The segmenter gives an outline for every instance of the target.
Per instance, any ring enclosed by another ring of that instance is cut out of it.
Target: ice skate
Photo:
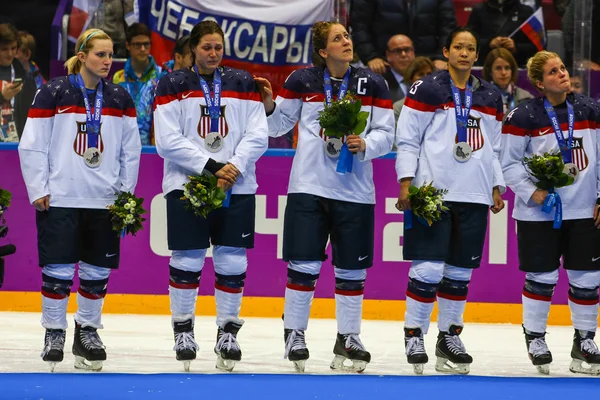
[[[107,357],[105,348],[97,332],[97,329],[92,327],[83,327],[76,322],[75,325],[75,333],[72,351],[75,356],[75,368],[90,371],[101,371],[103,366],[103,361],[105,361]]]
[[[600,375],[600,352],[595,342],[594,343],[595,332],[578,330],[575,330],[572,349],[571,353],[572,361],[569,368],[571,372],[592,375]]]
[[[57,363],[62,362],[64,357],[64,348],[66,333],[66,331],[61,329],[46,329],[44,340],[44,348],[41,354],[43,361],[48,362],[50,367],[51,372],[54,372]]]
[[[364,346],[361,342],[358,334],[343,334],[338,333],[333,351],[335,355],[330,367],[333,370],[338,370],[348,372],[356,372],[360,373],[364,371],[367,365],[371,360],[371,356]]]
[[[306,346],[305,337],[305,332],[302,330],[284,329],[285,351],[284,359],[286,358],[293,362],[296,372],[303,373],[305,370],[305,363],[309,356],[309,352]]]
[[[196,353],[199,347],[194,338],[193,324],[191,319],[185,321],[173,323],[175,345],[174,345],[173,349],[176,353],[176,359],[183,362],[185,372],[189,372],[191,361],[196,360]]]
[[[242,353],[237,340],[237,333],[244,323],[244,320],[232,317],[224,320],[221,327],[218,328],[217,337],[217,341],[214,350],[217,356],[216,368],[224,371],[231,372],[235,366],[236,362],[241,361]]]
[[[537,333],[528,331],[524,329],[524,330],[529,357],[533,364],[540,373],[548,375],[550,371],[550,363],[554,360],[545,340],[545,333]]]
[[[424,340],[422,332],[420,328],[404,328],[405,338],[404,337],[405,345],[405,350],[408,363],[412,365],[414,370],[415,374],[422,375],[424,370],[424,366],[428,361],[428,356],[424,347]]]
[[[470,371],[470,365],[474,359],[466,352],[466,349],[459,336],[462,331],[463,327],[455,325],[451,325],[448,332],[440,332],[438,336],[435,353],[437,357],[435,369],[439,372],[446,373],[468,374]]]

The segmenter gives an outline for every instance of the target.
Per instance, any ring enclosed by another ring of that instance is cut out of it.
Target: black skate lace
[[[175,344],[173,350],[175,351],[179,351],[188,349],[196,351],[200,349],[194,338],[194,334],[190,331],[191,332],[179,332],[175,334]]]
[[[466,353],[466,349],[459,336],[457,335],[449,335],[445,337],[448,348],[448,349],[455,354],[459,354]]]
[[[406,355],[416,354],[420,354],[425,353],[424,342],[422,338],[417,336],[413,337],[411,337],[408,341],[406,345]]]
[[[355,350],[359,350],[364,351],[365,349],[364,345],[362,343],[358,334],[350,334],[346,336],[345,343],[345,348],[348,350],[352,349]]]
[[[287,358],[290,352],[296,350],[302,349],[306,349],[305,336],[304,332],[300,330],[293,330],[288,337],[286,343],[284,358]]]
[[[43,350],[41,356],[45,356],[48,352],[54,349],[60,350],[64,350],[65,338],[65,332],[57,331],[52,331],[47,334],[47,339]]]
[[[221,349],[226,348],[227,351],[230,351],[232,348],[236,350],[239,350],[240,348],[237,341],[236,337],[231,333],[225,332],[221,332],[221,336],[219,338],[217,342],[217,349]]]
[[[593,339],[588,338],[581,341],[581,348],[582,352],[585,352],[589,354],[596,355],[600,354],[600,351],[599,351],[597,346]]]
[[[546,354],[550,352],[544,338],[534,338],[530,343],[529,348],[529,352],[535,357],[541,355]]]
[[[80,334],[82,343],[85,348],[89,350],[94,349],[104,349],[105,347],[102,342],[99,336],[95,330],[86,330],[82,329]]]

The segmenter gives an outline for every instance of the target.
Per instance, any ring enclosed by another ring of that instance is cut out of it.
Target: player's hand
[[[534,193],[532,194],[531,199],[533,201],[537,204],[539,205],[543,205],[546,198],[548,194],[547,190],[536,189]]]
[[[493,192],[493,202],[494,204],[490,207],[491,211],[495,214],[499,213],[505,206],[505,204],[501,196],[500,191],[498,187],[494,187]]]
[[[239,174],[239,172],[236,167],[231,164],[226,164],[225,166],[215,173],[215,176],[220,179],[222,179],[226,181],[231,185],[235,184],[236,181]]]
[[[271,113],[275,106],[273,99],[273,90],[270,81],[265,78],[254,76],[254,80],[258,87],[262,102],[263,102],[265,109],[266,113]]]
[[[400,190],[397,203],[396,202],[396,207],[399,211],[403,211],[410,210],[411,208],[410,202],[408,198],[409,190],[409,186],[410,188],[412,182],[412,178],[403,178],[400,182]]]
[[[47,195],[34,201],[32,204],[36,209],[38,211],[47,211],[49,208],[49,201],[50,197],[51,196]]]
[[[366,141],[359,136],[357,135],[349,135],[346,139],[346,145],[347,145],[350,152],[355,154],[359,152],[362,152],[366,151]]]
[[[596,204],[594,208],[594,223],[598,230],[599,228],[600,230],[600,205],[598,204]]]
[[[218,178],[217,183],[217,187],[221,188],[226,192],[231,189],[232,185],[226,180],[224,179]]]
[[[382,74],[385,73],[386,68],[389,64],[381,58],[375,58],[367,62],[369,69],[378,74]]]
[[[9,101],[14,97],[21,91],[23,87],[23,83],[14,84],[13,82],[3,86],[1,93],[5,101]]]

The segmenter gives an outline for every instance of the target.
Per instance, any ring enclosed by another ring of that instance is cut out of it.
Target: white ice
[[[135,315],[105,314],[103,318],[104,330],[98,331],[107,349],[108,358],[101,373],[183,373],[183,364],[175,360],[172,329],[169,315]],[[521,326],[506,324],[466,324],[462,338],[474,361],[471,367],[471,375],[525,377],[542,377],[535,369],[528,358]],[[49,372],[49,366],[40,359],[43,343],[44,329],[39,325],[40,313],[0,312],[0,373],[29,372]],[[284,358],[283,325],[280,319],[248,318],[237,336],[244,355],[242,361],[235,366],[234,373],[294,373],[293,364]],[[363,322],[362,341],[372,355],[372,360],[364,374],[385,375],[413,375],[412,368],[406,361],[403,340],[403,326],[401,321],[380,321],[368,320]],[[311,319],[306,335],[307,343],[311,356],[306,365],[306,374],[338,374],[329,369],[336,335],[336,321],[324,319]],[[216,357],[213,351],[216,334],[215,317],[196,317],[195,333],[200,349],[197,360],[192,363],[190,373],[220,373],[215,368]],[[564,377],[585,376],[569,372],[573,328],[564,326],[549,326],[547,341],[554,358],[549,376]],[[71,352],[73,337],[72,315],[70,317],[65,348],[65,360],[57,366],[55,372],[66,373],[80,372],[73,368],[74,358]],[[430,361],[425,367],[424,375],[439,375],[434,369],[436,326],[434,321],[425,339]]]

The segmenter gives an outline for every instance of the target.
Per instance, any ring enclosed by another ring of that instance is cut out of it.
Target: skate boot
[[[545,340],[546,333],[538,333],[529,331],[524,328],[524,330],[527,348],[529,357],[533,364],[540,373],[547,375],[549,374],[549,369],[550,363],[554,360]]]
[[[175,345],[172,350],[176,351],[176,359],[183,362],[185,371],[189,373],[191,361],[196,360],[196,353],[199,347],[194,338],[193,323],[191,319],[180,322],[173,322],[174,336]]]
[[[103,366],[103,361],[106,361],[107,355],[104,346],[97,332],[97,329],[92,327],[83,327],[75,321],[75,330],[74,341],[72,351],[75,356],[75,368],[92,371],[101,371]]]
[[[415,373],[419,375],[423,375],[424,366],[428,361],[428,356],[424,347],[424,340],[422,332],[420,328],[404,328],[405,337],[404,339],[407,359],[408,363],[412,365]]]
[[[595,332],[579,330],[575,330],[572,349],[571,353],[572,361],[569,368],[572,373],[580,373],[592,375],[600,375],[600,352],[595,342],[594,343]],[[588,365],[584,367],[583,362]]]
[[[440,332],[438,336],[436,347],[436,352],[437,360],[435,368],[437,372],[449,373],[468,374],[470,371],[470,365],[474,359],[466,352],[466,349],[459,336],[462,331],[463,327],[455,325],[451,325],[448,332]]]
[[[309,352],[306,346],[304,330],[294,329],[284,329],[285,351],[284,358],[286,358],[293,362],[296,372],[304,373],[305,369],[305,363],[309,356]]]
[[[242,352],[237,341],[237,333],[244,323],[244,321],[237,318],[231,317],[224,320],[221,327],[218,328],[216,345],[214,351],[217,355],[217,359],[216,368],[224,371],[231,372],[233,369],[237,361],[241,361]]]
[[[65,343],[66,331],[61,329],[46,329],[44,340],[44,348],[41,354],[43,361],[48,362],[52,373],[53,372],[57,363],[62,362],[64,357],[64,345]]]
[[[330,367],[333,370],[339,370],[349,372],[356,372],[361,373],[365,370],[367,365],[371,360],[371,355],[365,348],[360,339],[358,334],[343,334],[338,333],[333,351],[335,355]],[[350,360],[351,364],[350,365],[343,363],[347,360]]]

